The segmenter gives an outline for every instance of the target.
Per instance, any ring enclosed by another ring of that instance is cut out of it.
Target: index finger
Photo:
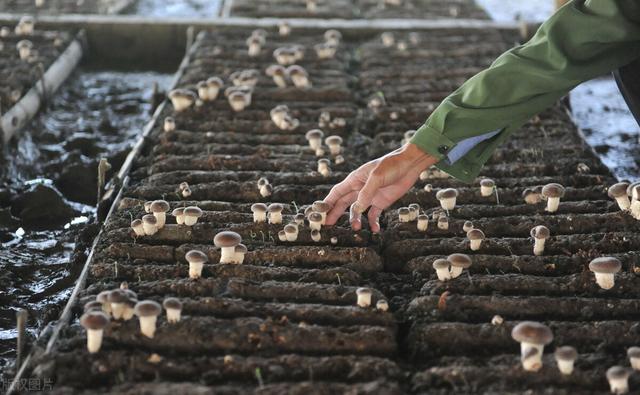
[[[336,202],[349,193],[353,192],[355,190],[347,178],[341,182],[335,185],[330,191],[328,195],[324,198],[324,202],[328,203],[333,206],[337,203]]]

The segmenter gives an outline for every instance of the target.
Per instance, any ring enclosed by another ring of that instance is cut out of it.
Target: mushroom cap
[[[617,258],[611,257],[600,257],[592,260],[589,264],[589,269],[593,272],[597,273],[610,274],[618,273],[621,269],[621,262]]]
[[[220,247],[234,247],[242,242],[242,238],[238,233],[231,231],[225,231],[217,233],[214,238],[214,242],[215,246]]]
[[[470,230],[467,233],[467,238],[471,240],[481,240],[485,239],[485,235],[484,234],[480,229],[475,228]]]
[[[494,180],[486,178],[480,181],[480,185],[484,187],[494,187],[495,185],[495,184]]]
[[[561,185],[557,183],[550,183],[548,184],[547,184],[543,187],[541,192],[544,197],[551,198],[559,198],[564,196],[565,188]]]
[[[568,361],[574,361],[577,359],[578,355],[577,351],[574,347],[570,346],[564,346],[562,347],[556,348],[555,352],[554,353],[555,357],[559,360]]]
[[[549,229],[545,226],[541,225],[538,225],[531,229],[530,233],[531,237],[538,239],[546,239],[550,237],[550,233]]]
[[[86,329],[96,330],[103,329],[108,325],[110,321],[109,317],[104,312],[100,311],[88,311],[81,316],[80,320],[80,324]]]
[[[206,254],[199,250],[189,250],[185,255],[185,259],[190,263],[204,263],[208,262],[208,258]]]
[[[343,139],[340,136],[334,135],[330,136],[328,136],[325,140],[325,144],[329,146],[332,145],[339,145],[343,143]]]
[[[418,215],[417,219],[421,221],[428,221],[429,218],[428,215],[424,214],[419,214],[421,215]]]
[[[29,40],[24,39],[26,40],[21,40],[16,44],[16,48],[20,49],[23,48],[31,48],[33,47],[33,43]]]
[[[328,29],[324,34],[324,38],[327,39],[338,39],[338,40],[342,38],[342,35],[338,30],[334,29]]]
[[[278,105],[271,110],[270,111],[270,115],[271,115],[284,112],[289,112],[289,109],[287,105],[280,104],[282,105]]]
[[[133,290],[126,288],[121,288],[125,293],[129,299],[137,299],[137,294]]]
[[[309,214],[308,218],[310,222],[321,222],[322,220],[322,215],[319,213],[317,212],[313,212]]]
[[[180,216],[184,215],[184,212],[185,210],[186,209],[178,207],[180,208],[177,208],[172,211],[172,215],[175,216]]]
[[[129,295],[123,290],[119,289],[115,289],[110,292],[108,296],[108,302],[111,303],[124,303],[129,300]]]
[[[101,311],[102,309],[102,303],[96,300],[92,301],[90,301],[84,304],[83,309],[84,312],[95,310],[97,310]]]
[[[286,68],[287,73],[291,75],[296,74],[305,75],[303,76],[308,76],[308,74],[306,70],[302,67],[298,65],[292,65]]]
[[[185,216],[194,217],[201,217],[203,213],[201,209],[199,207],[195,206],[189,206],[185,208],[184,209],[183,213]]]
[[[157,220],[155,216],[152,214],[147,214],[142,217],[142,222],[148,224],[155,225],[157,224]]]
[[[631,183],[627,188],[627,195],[631,197],[634,189],[635,188],[640,186],[640,181],[638,181]]]
[[[267,67],[266,71],[265,69],[265,74],[268,76],[280,75],[284,75],[286,73],[286,69],[283,66],[276,64]]]
[[[537,194],[541,193],[539,192],[533,188],[525,188],[522,193],[522,197],[525,198],[531,194]]]
[[[282,204],[278,203],[272,203],[267,207],[267,211],[270,213],[280,213],[282,212],[284,208]]]
[[[311,140],[322,139],[322,138],[324,135],[324,133],[319,129],[311,129],[313,130],[309,130],[305,135],[305,136],[307,140]]]
[[[294,234],[298,232],[298,229],[296,225],[292,224],[289,224],[285,225],[284,229],[283,229],[285,233]]]
[[[627,351],[627,356],[630,358],[640,358],[640,347],[634,346],[635,347],[630,347]]]
[[[523,321],[514,327],[511,333],[513,339],[521,343],[523,342],[542,345],[549,344],[553,339],[553,334],[549,327],[541,323],[529,321]]]
[[[464,254],[456,253],[448,256],[446,260],[451,264],[451,266],[464,268],[465,269],[471,266],[472,262],[471,258],[468,255]]]
[[[294,217],[295,220],[300,221],[304,221],[306,217],[303,213],[297,213]]]
[[[401,215],[406,215],[410,214],[410,211],[408,207],[402,207],[398,209],[398,214]]]
[[[449,221],[448,217],[444,216],[440,216],[438,219],[438,223],[448,223]]]
[[[420,205],[416,203],[412,203],[411,205],[410,203],[408,207],[411,211],[411,209],[418,210],[420,209]]]
[[[330,161],[328,159],[324,158],[320,159],[316,162],[320,165],[321,164],[330,165]]]
[[[316,201],[312,204],[312,208],[315,212],[324,213],[325,213],[331,210],[332,206],[332,205],[324,201]]]
[[[469,227],[473,228],[473,222],[471,221],[465,221],[463,225],[465,227]]]
[[[606,372],[606,376],[608,380],[627,380],[630,374],[630,369],[620,366],[611,366]]]
[[[144,300],[146,301],[141,301],[136,304],[134,308],[134,313],[139,317],[157,316],[161,314],[162,308],[160,304],[154,301],[150,300]]]
[[[433,263],[433,268],[437,270],[438,269],[443,269],[448,268],[452,265],[451,264],[447,259],[445,259],[439,258],[441,259],[436,259]]]
[[[373,293],[371,289],[369,288],[363,287],[356,289],[356,294],[359,295],[370,295]]]
[[[174,89],[170,91],[168,95],[170,99],[177,98],[185,98],[190,99],[195,101],[197,97],[195,93],[190,90],[186,89]]]
[[[267,211],[267,205],[263,203],[253,203],[251,207],[251,211],[255,213],[255,212],[262,213],[266,213]]]
[[[132,221],[130,225],[133,229],[134,228],[142,225],[142,220],[140,219],[136,219]]]
[[[273,185],[271,184],[266,184],[261,187],[262,188],[264,188],[267,192],[270,195],[273,191]]]
[[[101,292],[96,296],[96,301],[97,301],[104,304],[107,303],[109,303],[109,296],[111,292],[110,290],[106,290]]]
[[[320,234],[320,231],[316,229],[315,229],[313,230],[312,230],[310,234],[312,235],[310,236],[316,236]]]
[[[170,208],[169,204],[167,201],[163,200],[154,200],[150,206],[150,211],[154,213],[159,212],[167,212]]]
[[[258,187],[259,186],[263,186],[269,184],[269,180],[265,177],[260,177],[257,182]]]
[[[447,188],[441,190],[436,193],[436,198],[439,200],[457,197],[459,192],[455,189],[451,188]]]
[[[240,243],[235,248],[235,253],[240,253],[245,254],[248,252],[248,248],[244,244]]]
[[[225,85],[221,78],[217,77],[218,76],[215,76],[208,78],[206,82],[209,87],[217,87],[219,88]]]
[[[183,306],[182,302],[178,299],[173,297],[169,297],[163,300],[163,307],[168,310],[169,309],[176,309],[181,310]]]
[[[627,188],[629,187],[629,183],[625,182],[620,182],[613,185],[608,188],[608,196],[611,198],[615,198],[625,196],[627,196]]]

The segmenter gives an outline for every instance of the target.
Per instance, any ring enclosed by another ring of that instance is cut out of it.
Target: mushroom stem
[[[437,268],[436,270],[436,274],[439,280],[444,282],[450,280],[452,277],[450,270],[451,269],[445,268]],[[455,268],[456,270],[459,268]]]
[[[542,366],[542,358],[544,347],[543,345],[525,342],[521,342],[521,359],[524,370],[528,371],[537,372]]]
[[[193,279],[196,279],[201,277],[201,275],[203,267],[203,263],[201,262],[190,262],[189,265],[189,277]]]
[[[452,266],[450,269],[449,274],[450,278],[456,278],[460,276],[462,274],[463,268],[458,266]],[[472,242],[473,244],[473,241]]]
[[[470,246],[471,250],[476,251],[480,249],[481,248],[482,240],[483,239],[477,239],[475,240],[470,240]]]
[[[266,210],[265,212],[261,212],[255,211],[253,214],[253,219],[254,223],[259,223],[268,221],[267,220]]]
[[[272,224],[278,224],[282,223],[282,216],[281,212],[271,212],[269,215],[269,223]]]
[[[574,367],[574,361],[572,360],[557,360],[558,368],[560,372],[564,375],[570,375],[573,373]]]
[[[481,196],[486,197],[492,196],[494,187],[492,186],[481,186],[480,190],[481,192]]]
[[[456,202],[456,197],[453,197],[449,198],[445,198],[440,200],[441,205],[443,209],[447,211],[447,215],[449,210],[453,210],[455,208]]]
[[[560,198],[556,197],[549,197],[548,196],[547,201],[546,211],[551,212],[556,212],[558,209],[560,201]]]
[[[419,216],[417,220],[417,229],[422,232],[427,231],[429,222],[428,221],[428,217],[424,216]]]
[[[534,246],[533,251],[534,255],[538,256],[542,255],[544,251],[545,243],[546,239],[542,238],[538,239],[539,238],[534,238]]]
[[[198,217],[194,216],[182,216],[183,218],[183,224],[188,226],[192,226],[196,224],[198,220]]]
[[[364,308],[368,307],[371,305],[371,301],[372,293],[370,292],[358,292],[357,295],[357,305]]]
[[[628,210],[630,208],[631,204],[629,199],[628,196],[624,195],[625,196],[620,196],[615,198],[616,201],[620,209],[624,211],[624,210]]]
[[[154,212],[153,214],[156,218],[157,221],[156,226],[159,229],[163,228],[166,222],[166,213],[164,212]]]
[[[124,303],[111,303],[111,313],[114,319],[118,320],[123,318],[124,314],[125,308],[126,307]]]
[[[95,353],[99,351],[101,347],[103,336],[103,329],[87,329],[87,348],[90,353]]]
[[[180,321],[181,315],[181,310],[179,309],[168,308],[166,311],[167,317],[167,321],[170,323],[176,323]]]
[[[634,199],[632,199],[632,201],[630,205],[630,209],[632,216],[636,219],[640,219],[640,200]]]
[[[234,263],[235,261],[235,246],[230,246],[232,247],[221,247],[221,252],[220,263]]]
[[[595,273],[595,276],[596,282],[602,289],[606,289],[607,290],[613,288],[615,281],[614,276],[615,278],[615,273]]]
[[[143,316],[139,317],[140,327],[141,332],[145,337],[153,338],[155,333],[156,327],[157,316],[153,315],[149,316]]]

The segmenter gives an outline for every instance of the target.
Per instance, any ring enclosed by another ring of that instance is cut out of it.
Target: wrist
[[[403,148],[402,154],[406,160],[410,161],[412,165],[418,167],[422,171],[426,169],[437,162],[437,159],[428,154],[422,150],[415,144],[411,143],[407,143]]]

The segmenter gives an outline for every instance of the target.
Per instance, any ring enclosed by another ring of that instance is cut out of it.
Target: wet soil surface
[[[0,11],[14,13],[27,13],[35,15],[42,14],[92,14],[111,13],[115,10],[114,6],[121,4],[121,0],[44,0],[42,6],[36,6],[36,0],[0,0]]]
[[[28,329],[31,334],[37,333],[50,321],[57,318],[85,261],[86,255],[98,228],[94,223],[94,209],[97,192],[97,161],[105,157],[112,165],[108,178],[120,167],[135,138],[147,120],[153,107],[153,84],[167,85],[168,76],[163,74],[85,70],[76,70],[44,110],[5,149],[1,159],[0,184],[0,236],[3,251],[0,255],[0,285],[5,292],[0,299],[2,313],[0,317],[0,351],[3,370],[15,355],[15,313],[19,307],[29,311]]]
[[[86,286],[74,306],[75,318],[63,331],[53,354],[36,353],[36,375],[53,380],[56,393],[277,393],[284,390],[317,393],[521,393],[525,390],[553,393],[604,393],[608,387],[603,371],[615,364],[626,365],[625,350],[637,342],[638,254],[640,243],[638,222],[618,209],[605,190],[616,179],[583,142],[561,102],[533,119],[494,154],[482,175],[496,180],[498,196],[482,197],[478,183],[463,185],[433,169],[381,219],[382,235],[350,231],[344,216],[335,227],[322,227],[320,240],[312,241],[308,222],[301,223],[296,241],[279,241],[278,232],[350,170],[369,159],[399,146],[406,130],[416,129],[445,95],[490,62],[516,40],[493,31],[448,30],[417,34],[394,32],[394,39],[409,42],[409,49],[383,45],[379,36],[350,36],[340,43],[335,59],[318,59],[311,46],[323,40],[321,30],[281,37],[272,28],[259,55],[248,57],[246,43],[250,30],[232,30],[199,36],[178,86],[194,90],[198,82],[217,75],[229,86],[232,72],[255,68],[260,74],[248,108],[234,113],[223,96],[177,113],[168,102],[133,167],[131,177],[99,243]],[[154,339],[141,336],[137,319],[110,322],[101,351],[93,355],[86,352],[86,336],[78,321],[84,305],[103,291],[118,288],[124,281],[140,300],[162,301],[171,295],[183,301],[183,318],[171,325],[162,313]],[[518,344],[510,338],[510,329],[522,319],[546,321],[557,337],[547,350],[542,371],[525,375],[518,362]],[[166,198],[172,209],[194,204],[204,211],[195,226],[178,225],[173,215],[167,215],[166,225],[152,236],[135,237],[129,223],[145,214],[144,202]],[[304,56],[298,63],[309,72],[312,88],[278,88],[263,72],[273,63],[272,50],[291,43],[305,46]],[[324,148],[332,174],[321,175],[303,134],[314,128],[343,137],[342,164]],[[567,189],[557,214],[544,211],[545,202],[527,205],[521,195],[525,188],[560,181]],[[239,233],[248,249],[243,265],[219,264],[221,252],[211,241],[223,229]],[[592,258],[611,254],[623,262],[613,290],[601,290],[586,267]],[[432,261],[455,252],[471,254],[474,264],[458,278],[444,283],[437,280]],[[550,351],[560,345],[574,345],[580,353],[576,373],[567,379],[559,374]],[[458,188],[458,206],[449,213],[449,229],[438,229],[434,218],[440,212],[435,193],[446,186]],[[284,204],[282,224],[254,223],[250,205],[256,202]],[[400,223],[396,209],[416,202],[431,219],[426,232],[417,230],[416,222]],[[270,119],[270,109],[284,103],[300,124],[292,130],[280,130]],[[552,235],[542,256],[535,256],[529,230],[536,225],[547,225]],[[195,248],[208,256],[200,279],[190,279],[185,254]],[[487,235],[479,250],[472,252],[461,226],[469,219]],[[358,287],[371,287],[372,306],[364,308],[356,305]],[[262,196],[256,183],[263,176],[274,186],[271,195]],[[176,131],[163,131],[164,116],[175,117]],[[323,111],[345,120],[337,124],[318,119]],[[183,197],[179,185],[187,181],[192,194]],[[380,299],[388,302],[389,312],[374,307]],[[504,317],[501,325],[489,323],[495,314]]]

